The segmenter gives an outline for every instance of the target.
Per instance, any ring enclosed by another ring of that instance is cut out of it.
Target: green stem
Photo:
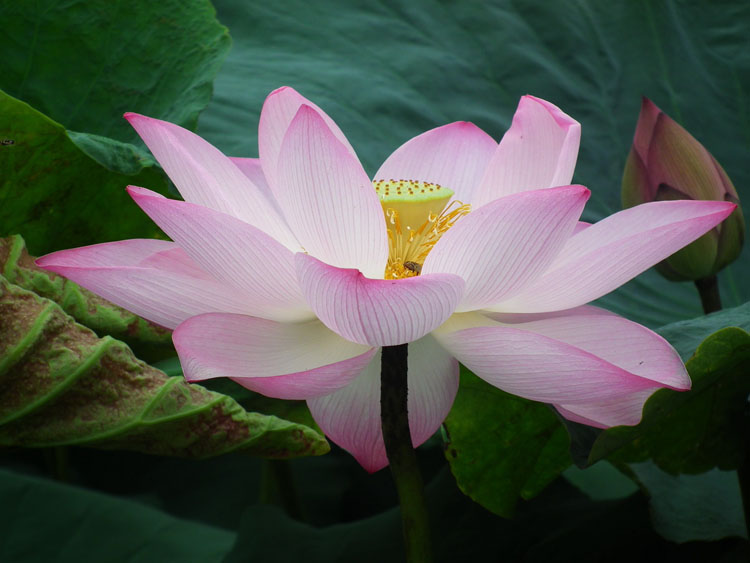
[[[267,459],[262,461],[261,472],[260,503],[278,505],[291,517],[302,522],[303,516],[289,462],[282,460],[273,460]]]
[[[70,482],[70,477],[68,463],[69,452],[67,446],[56,446],[44,449],[44,458],[49,472],[54,479],[63,482]]]
[[[740,486],[746,528],[748,536],[747,536],[750,540],[750,451],[746,451],[737,472]]]
[[[428,563],[432,561],[429,523],[425,500],[424,488],[409,430],[407,404],[407,344],[382,348],[381,375],[381,421],[386,451],[399,499],[406,552],[406,562],[411,563]]]
[[[694,282],[700,296],[705,315],[722,309],[717,277],[714,275],[706,278],[700,279]]]

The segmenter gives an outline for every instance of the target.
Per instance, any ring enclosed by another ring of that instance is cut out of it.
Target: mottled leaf
[[[217,378],[203,381],[202,386],[233,398],[246,410],[271,414],[281,418],[308,426],[323,433],[313,418],[305,400],[287,400],[268,397],[252,391],[227,378]],[[158,362],[155,366],[171,376],[183,376],[183,371],[178,357],[174,356]]]
[[[324,454],[329,448],[325,438],[310,428],[274,417],[247,412],[229,397],[186,383],[181,377],[170,377],[138,360],[126,345],[110,337],[98,338],[88,329],[78,324],[55,303],[0,279],[0,445],[32,447],[72,444],[106,448],[130,449],[153,454],[203,458],[241,449],[255,455],[274,458]]]
[[[142,318],[81,287],[64,277],[38,267],[26,249],[24,239],[19,235],[0,239],[0,272],[8,281],[56,303],[78,322],[92,329],[100,336],[109,335],[128,344],[140,359],[149,360],[174,354],[171,338],[171,331]]]
[[[460,489],[474,500],[489,510],[501,516],[511,516],[519,498],[529,499],[535,496],[571,464],[568,435],[557,417],[547,406],[508,394],[484,382],[466,369],[462,368],[459,392],[444,425],[446,436],[445,453]]]

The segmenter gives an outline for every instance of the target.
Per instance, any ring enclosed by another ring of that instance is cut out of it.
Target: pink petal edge
[[[493,305],[508,295],[519,291],[542,274],[557,255],[573,231],[590,193],[584,186],[567,186],[552,189],[528,191],[510,195],[496,200],[469,214],[442,236],[426,259],[422,269],[422,274],[447,273],[459,275],[466,283],[465,291],[456,310],[460,312],[479,309]]]
[[[308,304],[322,322],[332,330],[348,340],[373,346],[390,346],[417,340],[439,326],[451,315],[463,292],[464,282],[460,277],[450,274],[433,274],[398,280],[369,279],[356,269],[343,269],[328,265],[311,256],[299,253],[296,257],[297,275]]]
[[[494,312],[526,312],[531,313],[569,309],[597,299],[620,286],[713,228],[733,212],[736,206],[728,202],[679,200],[647,203],[618,212],[578,232],[570,238],[556,259],[544,274],[517,294],[491,307]]]
[[[130,186],[128,192],[137,204],[202,268],[229,286],[237,288],[250,297],[246,308],[251,314],[271,319],[292,321],[312,318],[312,314],[306,304],[296,279],[293,254],[286,248],[262,231],[236,218],[205,207],[181,201],[168,199],[148,190]]]
[[[471,200],[474,189],[478,186],[497,144],[492,138],[474,124],[466,122],[455,122],[428,131],[407,141],[388,157],[374,176],[376,180],[380,179],[411,180],[436,183],[453,191],[457,200],[467,203]]]
[[[317,321],[302,323],[279,323],[246,315],[220,314],[196,315],[176,327],[173,338],[187,380],[192,382],[218,377],[228,377],[249,388],[273,397],[288,399],[304,399],[328,394],[345,386],[361,372],[374,353],[374,349],[341,339]]]
[[[100,244],[55,252],[37,259],[36,264],[49,271],[62,275],[98,295],[142,317],[165,327],[172,329],[189,317],[204,313],[221,311],[247,314],[249,296],[230,288],[212,277],[191,260],[189,256],[173,242],[147,239],[135,239]]]
[[[380,351],[363,372],[352,384],[328,396],[308,400],[308,405],[316,421],[330,439],[351,453],[366,470],[371,473],[385,467],[388,463],[382,436],[380,413]],[[459,376],[458,362],[442,349],[431,336],[410,343],[408,361],[408,410],[411,439],[414,447],[419,446],[437,431],[450,410],[458,390]]]
[[[581,131],[579,123],[568,116],[553,104],[532,96],[524,96],[520,100],[510,128],[501,140],[471,201],[472,206],[476,209],[500,197],[518,192],[567,185],[571,183],[577,158]]]
[[[338,267],[357,268],[369,277],[382,276],[388,255],[388,243],[383,212],[372,183],[359,162],[330,131],[318,112],[303,104],[290,124],[279,151],[278,183],[275,189],[277,200],[300,243],[309,254]]]

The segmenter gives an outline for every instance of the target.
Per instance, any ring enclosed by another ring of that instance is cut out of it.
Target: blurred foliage
[[[208,0],[169,0],[123,4],[106,0],[37,0],[33,2],[0,2],[0,20],[3,33],[3,56],[0,62],[0,87],[9,94],[26,102],[70,130],[113,138],[122,141],[135,141],[139,138],[121,116],[125,112],[136,112],[168,120],[193,129],[199,113],[210,100],[213,80],[231,44],[227,29],[216,21],[214,8]]]
[[[736,472],[715,469],[698,475],[684,475],[674,476],[662,471],[651,461],[630,465],[636,477],[649,495],[651,517],[655,530],[666,539],[680,543],[698,540],[706,540],[711,541],[733,536],[747,538],[740,488]]]
[[[63,127],[25,103],[0,91],[0,137],[13,143],[0,146],[0,236],[22,233],[32,254],[39,255],[64,248],[127,238],[151,238],[160,236],[161,231],[130,199],[125,190],[128,184],[147,185],[163,193],[167,190],[166,178],[160,169],[132,162],[129,170],[133,175],[112,172],[94,160],[73,143]],[[101,116],[109,121],[114,117]]]
[[[0,514],[0,525],[4,531],[4,540],[0,542],[0,560],[7,562],[26,561],[142,561],[183,561],[218,562],[231,546],[236,535],[228,531],[178,518],[138,503],[0,469],[0,493],[4,507]]]
[[[750,333],[750,302],[734,308],[726,309],[707,315],[688,320],[675,322],[659,328],[657,332],[671,343],[682,357],[683,361],[687,361],[695,352],[702,341],[712,334],[726,327],[738,327]]]

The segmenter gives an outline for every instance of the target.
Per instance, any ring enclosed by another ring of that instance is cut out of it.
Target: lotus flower
[[[57,252],[37,260],[40,266],[63,275],[143,317],[172,329],[186,379],[192,382],[223,376],[273,398],[306,399],[314,418],[329,438],[350,452],[368,472],[387,466],[379,419],[380,347],[408,343],[408,411],[412,441],[416,447],[433,434],[447,415],[458,389],[460,361],[489,383],[517,395],[552,404],[567,418],[600,427],[638,423],[645,399],[658,388],[687,389],[691,384],[680,358],[664,339],[642,326],[586,303],[611,291],[717,225],[736,206],[715,201],[663,201],[627,209],[590,226],[578,221],[590,191],[571,182],[579,145],[580,125],[552,104],[530,96],[522,97],[511,127],[499,144],[473,124],[458,122],[433,129],[406,142],[387,159],[371,182],[341,130],[321,109],[290,88],[281,88],[268,96],[259,119],[259,159],[231,159],[194,134],[172,124],[135,114],[125,114],[178,188],[185,201],[172,200],[140,187],[127,188],[134,201],[174,240],[128,240]]]
[[[622,197],[624,206],[629,207],[651,201],[686,199],[727,201],[738,204],[737,209],[722,223],[694,242],[658,264],[657,269],[665,278],[675,281],[700,280],[712,276],[737,258],[742,248],[744,236],[744,221],[737,192],[726,172],[711,154],[686,130],[664,113],[650,100],[644,96],[631,150],[626,163],[622,184]]]

